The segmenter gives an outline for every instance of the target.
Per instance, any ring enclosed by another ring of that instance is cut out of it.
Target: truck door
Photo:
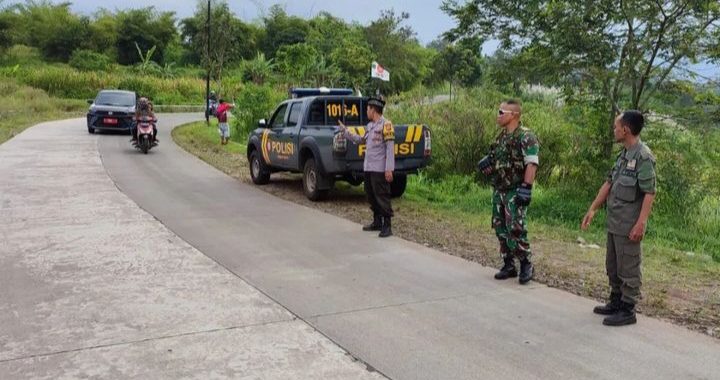
[[[286,166],[282,158],[282,147],[280,143],[281,137],[278,135],[283,131],[286,121],[287,113],[289,103],[281,104],[271,118],[267,127],[263,132],[261,139],[261,146],[263,157],[270,166],[282,168]]]
[[[288,114],[287,123],[280,134],[281,140],[288,148],[286,151],[287,155],[286,163],[288,168],[293,169],[303,169],[299,167],[299,138],[301,126],[301,121],[303,114],[303,102],[298,101],[290,104]]]

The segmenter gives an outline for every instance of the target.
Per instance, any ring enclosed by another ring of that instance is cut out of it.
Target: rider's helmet
[[[138,109],[141,110],[145,111],[150,110],[150,104],[149,100],[145,97],[141,97],[138,101]]]

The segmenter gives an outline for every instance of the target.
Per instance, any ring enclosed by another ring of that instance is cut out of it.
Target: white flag
[[[389,81],[390,79],[390,75],[389,71],[385,70],[381,65],[376,62],[372,62],[371,73],[371,77],[374,78],[378,78],[384,81]]]

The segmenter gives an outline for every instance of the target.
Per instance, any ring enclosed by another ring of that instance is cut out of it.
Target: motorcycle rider
[[[135,121],[135,125],[132,132],[133,136],[132,142],[136,143],[138,138],[137,133],[137,123],[151,123],[153,127],[153,140],[156,145],[159,141],[157,138],[157,126],[156,128],[157,119],[153,111],[152,103],[145,97],[139,98],[134,119]]]

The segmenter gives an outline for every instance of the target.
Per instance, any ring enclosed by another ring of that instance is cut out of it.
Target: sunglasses
[[[516,113],[518,112],[512,111],[507,111],[500,109],[498,111],[498,115],[512,114]]]

